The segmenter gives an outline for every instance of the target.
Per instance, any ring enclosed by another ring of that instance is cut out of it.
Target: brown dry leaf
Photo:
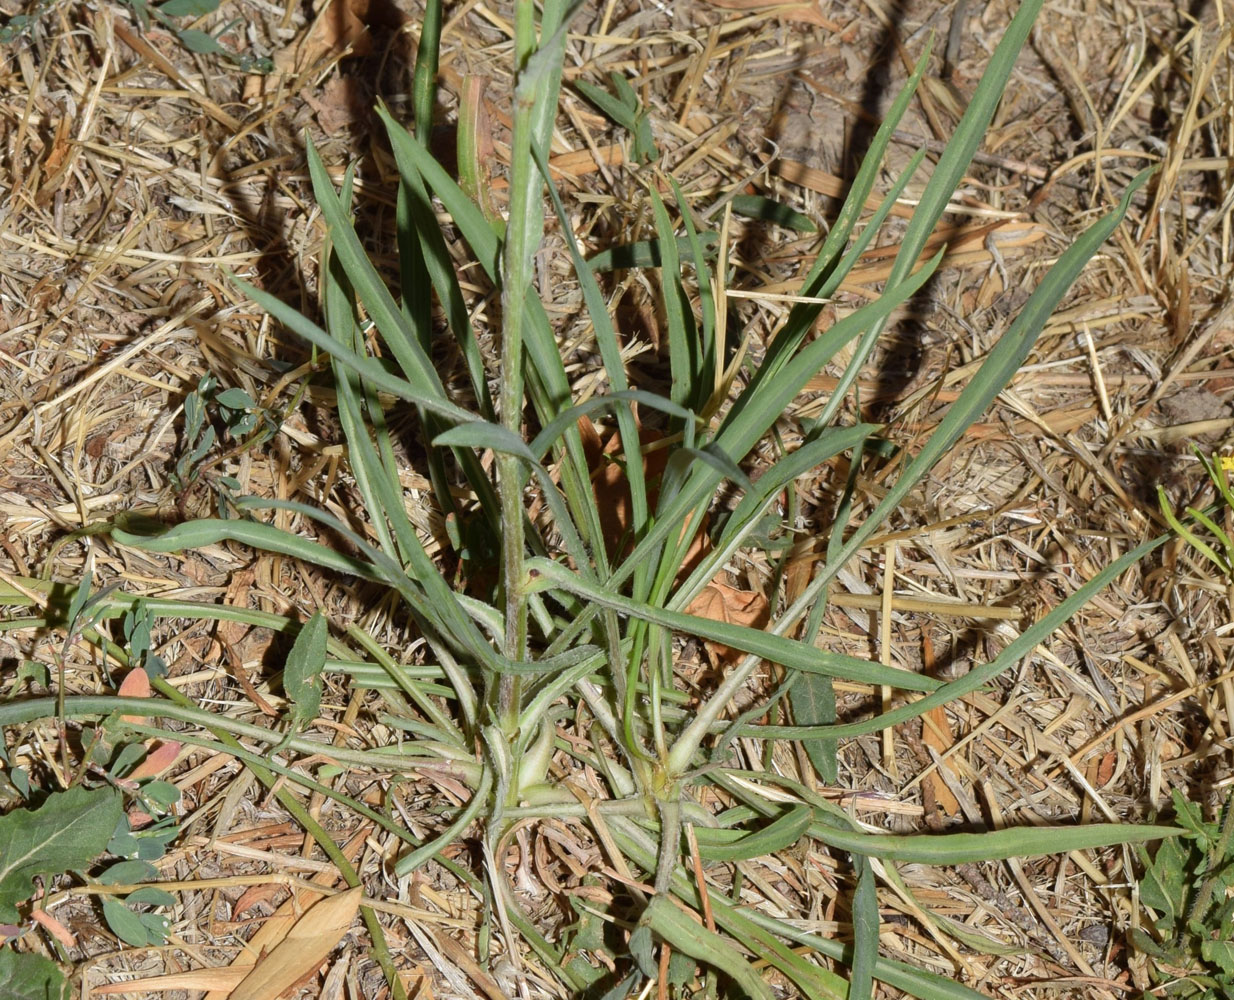
[[[334,76],[323,85],[319,96],[314,96],[306,90],[301,94],[305,101],[315,112],[322,130],[328,135],[335,136],[360,123],[368,118],[369,105],[360,82],[354,78]]]
[[[1116,768],[1117,760],[1117,756],[1114,751],[1110,751],[1101,757],[1097,767],[1094,785],[1098,788],[1104,787],[1113,778]]]
[[[326,0],[328,6],[311,24],[306,33],[296,44],[275,54],[274,61],[277,70],[301,72],[310,68],[327,58],[340,53],[350,46],[352,55],[367,55],[371,51],[372,43],[362,16],[369,6],[366,0]]]
[[[816,25],[838,32],[843,31],[843,26],[834,21],[824,17],[813,2],[777,3],[766,0],[706,0],[710,5],[724,9],[751,12],[762,11],[787,21]]]
[[[148,977],[91,987],[91,995],[123,994],[131,996],[137,993],[155,993],[175,990],[194,991],[220,991],[225,995],[236,988],[248,972],[248,968],[219,967],[191,970],[179,973]]]
[[[924,713],[922,739],[925,745],[934,749],[941,755],[951,748],[954,743],[954,733],[946,716],[945,709],[941,706],[937,706]],[[960,815],[960,804],[936,769],[930,772],[923,780],[923,784],[928,784],[937,807],[947,816],[953,818]],[[946,762],[940,761],[938,768],[949,767]]]
[[[739,589],[723,583],[713,582],[703,589],[686,609],[686,613],[715,621],[759,629],[764,628],[769,622],[770,608],[766,597],[761,593]],[[714,658],[721,661],[733,660],[742,656],[742,652],[716,642],[706,641],[704,646]]]
[[[623,457],[620,435],[615,429],[603,444],[596,428],[585,415],[578,423],[591,474],[605,546],[610,558],[614,559],[632,548],[629,533],[633,517],[633,504],[628,481],[622,464],[618,459]],[[645,478],[648,484],[648,506],[654,508],[658,495],[658,482],[664,471],[670,453],[666,447],[645,452],[643,461]],[[705,514],[694,531],[694,538],[686,553],[678,573],[679,580],[690,573],[708,550],[709,546],[706,530],[709,518]],[[645,447],[664,438],[662,433],[639,426],[640,446]]]
[[[232,908],[232,921],[238,920],[248,909],[257,904],[271,899],[283,890],[282,886],[274,884],[250,886],[237,900]]]
[[[230,996],[229,1000],[277,1000],[317,969],[324,961],[350,927],[358,912],[362,889],[358,886],[318,902],[297,921],[280,944],[260,960]]]

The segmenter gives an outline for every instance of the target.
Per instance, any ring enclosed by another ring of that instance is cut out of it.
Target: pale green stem
[[[523,397],[523,339],[524,299],[532,287],[534,253],[541,240],[542,212],[539,208],[540,184],[534,183],[535,167],[531,154],[533,95],[528,88],[516,86],[512,135],[509,218],[502,259],[502,343],[499,400],[499,414],[503,427],[521,437]],[[502,580],[505,597],[505,655],[512,660],[525,660],[527,633],[527,597],[524,582],[525,537],[522,492],[524,474],[519,458],[499,453],[497,465],[502,524]],[[515,69],[517,81],[535,47],[534,3],[530,0],[517,0],[515,16]],[[498,681],[497,710],[499,724],[510,738],[517,726],[521,684],[517,676],[505,674]]]

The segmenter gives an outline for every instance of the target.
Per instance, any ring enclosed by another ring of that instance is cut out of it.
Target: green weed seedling
[[[203,472],[220,462],[223,456],[257,448],[276,434],[282,422],[281,415],[256,403],[248,392],[238,387],[220,389],[217,376],[208,372],[185,397],[183,434],[181,452],[171,476],[172,484],[182,493],[199,481]],[[231,476],[217,475],[209,482],[215,494],[216,508],[221,519],[228,517],[233,509],[232,501],[241,487],[240,482]],[[223,443],[219,439],[216,423],[223,428]],[[221,445],[230,442],[231,448],[225,452]],[[299,400],[300,394],[295,395],[292,406]]]
[[[1164,841],[1152,852],[1138,848],[1145,871],[1139,882],[1139,901],[1156,915],[1151,921],[1151,932],[1135,926],[1131,931],[1132,944],[1148,959],[1154,982],[1162,994],[1189,1000],[1230,1000],[1234,997],[1234,800],[1227,798],[1216,823],[1203,821],[1199,806],[1190,802],[1177,788],[1172,792],[1176,819],[1190,835]]]

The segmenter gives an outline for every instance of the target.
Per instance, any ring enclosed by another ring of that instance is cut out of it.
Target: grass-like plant
[[[251,498],[238,502],[244,516],[191,521],[154,533],[116,528],[113,541],[153,552],[176,552],[230,540],[380,583],[401,598],[431,654],[425,667],[407,668],[354,626],[347,638],[381,668],[363,665],[316,620],[287,673],[298,710],[285,733],[212,716],[161,683],[166,699],[64,698],[61,707],[41,698],[0,706],[0,724],[62,712],[81,716],[133,711],[207,726],[206,744],[245,760],[263,779],[308,780],[277,760],[241,748],[235,736],[310,754],[318,745],[294,730],[312,714],[312,681],[324,670],[347,670],[357,683],[397,689],[412,717],[398,754],[337,750],[340,765],[449,760],[473,791],[469,802],[427,843],[324,784],[313,786],[363,812],[410,844],[394,870],[405,875],[475,829],[481,831],[488,893],[511,950],[519,936],[569,991],[637,989],[646,977],[689,977],[699,963],[753,998],[773,995],[752,961],[762,961],[807,997],[868,997],[874,978],[926,999],[976,996],[955,981],[879,957],[875,875],[868,858],[944,865],[1169,837],[1174,828],[1107,824],[929,836],[893,836],[861,831],[843,812],[785,778],[730,767],[728,746],[735,737],[802,741],[823,778],[834,778],[837,740],[883,730],[981,688],[1026,656],[1106,585],[1162,541],[1149,542],[1121,557],[1028,628],[994,659],[949,683],[819,647],[828,587],[836,575],[1006,386],[1076,276],[1121,220],[1144,175],[1056,261],[942,419],[859,525],[847,524],[852,497],[841,500],[823,564],[797,600],[777,610],[766,630],[718,622],[686,610],[736,553],[758,546],[785,487],[841,455],[857,468],[885,449],[882,427],[844,421],[843,402],[891,316],[930,280],[941,258],[920,259],[981,140],[1042,1],[1027,0],[1012,20],[953,136],[925,184],[882,292],[817,334],[817,318],[923,163],[917,154],[863,220],[889,141],[927,66],[927,50],[880,126],[786,319],[740,384],[731,377],[723,311],[712,292],[705,235],[675,182],[644,167],[665,297],[670,391],[662,396],[632,386],[603,291],[582,256],[545,161],[557,110],[569,11],[563,0],[516,0],[509,203],[502,221],[466,194],[427,148],[441,8],[428,3],[415,82],[415,135],[379,108],[397,164],[401,296],[395,297],[370,261],[351,223],[352,172],[337,190],[313,147],[307,161],[328,235],[321,266],[321,326],[264,290],[238,282],[269,313],[328,357],[351,469],[363,506],[348,523],[302,503]],[[645,872],[655,892],[630,911],[609,914],[633,927],[617,978],[570,953],[570,940],[548,941],[520,911],[498,863],[516,823],[549,815],[603,822],[602,841],[629,869]],[[773,853],[807,835],[853,857],[852,940],[829,940],[739,905],[692,877],[681,833],[688,823],[703,861],[726,862]],[[603,368],[604,392],[576,400],[532,268],[545,229],[546,191],[573,260]],[[423,430],[434,497],[465,568],[482,570],[485,552],[495,553],[495,585],[465,593],[430,555],[406,511],[390,424],[393,408],[412,407]],[[799,444],[751,483],[742,467],[815,374],[842,355],[848,357],[837,388]],[[601,413],[614,422],[630,503],[621,544],[610,547],[579,419]],[[436,216],[440,204],[498,294],[500,361],[487,365]],[[743,655],[690,707],[674,668],[675,642],[695,636]],[[905,704],[865,719],[835,723],[834,679],[906,691]],[[469,380],[466,405],[447,388],[431,359],[436,294]],[[607,798],[588,808],[548,773],[555,754],[591,763],[607,782]],[[763,661],[779,665],[782,683],[754,709],[734,719],[729,708]],[[274,507],[315,520],[350,547],[336,550],[261,520]],[[721,489],[741,496],[692,569],[681,569]],[[635,407],[660,415],[666,459],[653,475],[646,464]],[[257,619],[255,612],[146,601],[149,613]],[[719,816],[702,807],[698,788],[710,783],[735,805]],[[797,726],[756,722],[784,702],[794,707]],[[848,967],[844,979],[802,954],[802,946]],[[293,795],[280,798],[299,820],[328,840]],[[112,593],[101,604],[119,615],[133,600]],[[558,738],[566,719],[578,720],[580,741]],[[682,276],[693,269],[700,295],[691,303]],[[662,179],[675,200],[677,220],[659,192]],[[533,501],[552,516],[532,520]]]

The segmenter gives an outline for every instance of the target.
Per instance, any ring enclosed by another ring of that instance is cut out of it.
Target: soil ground
[[[348,509],[353,503],[339,432],[318,389],[297,400],[309,352],[230,285],[227,268],[311,313],[323,226],[306,178],[306,134],[336,174],[358,162],[358,227],[393,275],[394,168],[371,107],[379,97],[407,121],[420,8],[399,0],[334,0],[333,7],[230,0],[203,21],[231,51],[274,60],[274,73],[254,74],[215,54],[195,54],[118,3],[0,1],[5,12],[37,15],[0,50],[0,564],[4,574],[118,582],[133,593],[233,602],[290,615],[324,608],[338,625],[356,622],[391,650],[415,640],[382,595],[234,545],[166,558],[68,535],[127,510],[208,514],[220,475],[235,477],[243,491]],[[1178,505],[1212,499],[1191,445],[1219,454],[1234,427],[1230,273],[1234,114],[1230,15],[1211,2],[1049,0],[948,221],[964,231],[928,288],[896,320],[860,382],[860,410],[907,445],[928,434],[1049,265],[1145,165],[1162,171],[1073,289],[1011,386],[841,580],[847,594],[827,622],[836,648],[950,675],[984,661],[1114,558],[1163,529],[1155,491],[1161,484]],[[625,74],[648,109],[662,161],[700,214],[734,193],[764,193],[825,226],[883,109],[932,34],[936,59],[893,144],[881,190],[918,147],[936,151],[949,137],[1014,7],[1008,3],[818,0],[769,12],[753,0],[587,3],[575,22],[553,155],[576,232],[590,253],[653,232],[627,138],[571,87]],[[1151,816],[1180,787],[1210,810],[1229,794],[1234,756],[1229,582],[1192,550],[1174,543],[1118,581],[998,686],[886,736],[857,739],[843,748],[840,786],[824,790],[866,822],[899,832]],[[883,890],[883,951],[997,996],[1120,998],[1147,984],[1125,932],[1138,919],[1133,851],[943,868],[900,866],[912,899]],[[233,961],[242,939],[288,896],[287,880],[331,872],[302,833],[235,763],[187,750],[171,775],[189,803],[185,837],[160,865],[168,877],[232,881],[181,896],[168,948],[121,949],[83,897],[55,911],[89,989]],[[475,960],[481,904],[443,872],[381,887],[382,839],[360,837],[355,856],[374,892],[391,900],[390,943],[418,996],[507,996],[510,967]],[[501,208],[508,135],[510,20],[507,4],[448,4],[433,145],[449,158],[463,78],[485,77],[493,200]],[[270,632],[201,622],[157,637],[175,683],[202,703],[248,719],[273,702]],[[733,219],[734,310],[755,352],[817,244],[818,235]],[[171,476],[183,451],[183,401],[207,372],[285,417],[280,432],[251,448],[219,448],[194,488],[178,491]],[[511,867],[528,912],[550,915],[561,892],[611,892],[601,854],[574,829],[549,823],[521,837]],[[805,846],[743,867],[759,904],[826,934],[846,920],[834,857]],[[660,377],[656,279],[631,271],[609,286],[638,380],[652,388]],[[595,369],[566,255],[547,254],[541,279],[582,387]],[[385,987],[358,931],[302,996],[377,998]],[[918,181],[827,315],[849,312],[883,277]],[[337,682],[321,712],[370,746],[395,737],[369,699]],[[1013,610],[989,619],[897,606],[884,652],[878,602],[890,580],[897,594]],[[431,831],[443,796],[456,803],[466,790],[413,779],[396,793],[405,821]],[[54,635],[16,630],[0,635],[0,682],[16,692],[18,663],[49,658]],[[918,920],[920,903],[1005,946],[1002,955],[961,947]],[[72,692],[107,690],[107,666],[83,648],[70,655],[66,681]],[[797,557],[807,568],[825,543],[807,482]],[[426,534],[440,533],[412,448],[404,481]],[[824,371],[798,402],[797,417],[816,413],[839,371]],[[744,759],[805,776],[805,761],[747,746]],[[326,808],[321,816],[342,843],[363,829],[357,818]],[[752,561],[740,573],[755,590],[771,570]],[[484,287],[475,279],[473,310],[484,331]],[[861,709],[864,695],[846,692],[840,708]],[[559,995],[533,978],[530,995]]]

